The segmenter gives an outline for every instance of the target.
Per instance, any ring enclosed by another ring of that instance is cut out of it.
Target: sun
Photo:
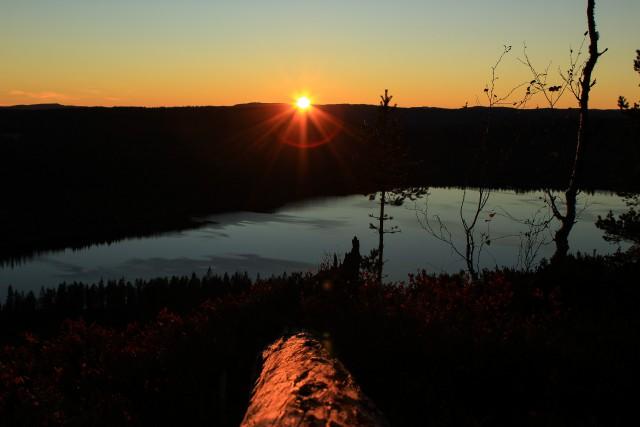
[[[304,96],[298,97],[295,104],[298,109],[302,111],[308,110],[311,106],[311,101],[308,97]]]

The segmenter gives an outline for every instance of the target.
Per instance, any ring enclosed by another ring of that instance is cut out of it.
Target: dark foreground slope
[[[289,105],[251,104],[233,107],[169,108],[63,108],[55,105],[44,108],[0,108],[0,232],[3,237],[0,259],[14,259],[42,250],[79,246],[195,226],[192,216],[237,209],[268,210],[304,197],[372,191],[368,142],[362,138],[363,123],[374,121],[376,107],[340,105],[317,107],[326,131],[333,136],[329,143],[310,149],[300,149],[284,139],[288,121],[276,125],[279,117],[297,117]],[[565,187],[578,123],[575,111],[493,109],[489,137],[485,139],[488,110],[480,108],[457,110],[414,108],[397,111],[414,162],[407,183],[433,186],[476,185],[522,188]],[[587,150],[585,188],[614,190],[636,189],[640,180],[640,152],[631,123],[616,111],[593,111],[592,144]],[[316,130],[309,138],[316,140],[321,136]]]
[[[289,331],[311,330],[338,357],[393,426],[445,425],[450,426],[504,425],[549,426],[619,425],[635,416],[640,350],[637,277],[640,272],[637,253],[610,257],[568,258],[564,264],[544,265],[532,274],[507,271],[486,272],[483,279],[472,285],[463,275],[417,276],[404,286],[380,286],[365,280],[345,281],[344,267],[329,268],[313,276],[295,275],[251,283],[243,276],[170,279],[92,287],[78,284],[45,294],[37,302],[14,296],[11,306],[3,306],[1,324],[23,332],[0,347],[0,424],[16,426],[207,425],[238,426],[247,410],[251,389],[261,367],[258,358],[265,346]]]

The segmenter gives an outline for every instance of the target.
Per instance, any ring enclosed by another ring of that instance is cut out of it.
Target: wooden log
[[[241,427],[290,426],[388,426],[384,417],[363,393],[350,374],[339,361],[332,357],[318,340],[306,333],[299,333],[292,336],[280,338],[263,352],[263,364],[261,373],[255,385],[249,407],[242,422]]]

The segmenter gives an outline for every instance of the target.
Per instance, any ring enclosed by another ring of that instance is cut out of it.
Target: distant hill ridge
[[[28,104],[22,104],[7,106],[0,106],[0,109],[41,110],[64,109],[139,109],[198,109],[217,108],[260,107],[272,107],[288,105],[287,103],[269,102],[256,102],[258,101],[229,105],[212,105],[158,106],[153,107],[141,106],[85,106],[67,105],[56,103]],[[455,108],[432,106],[416,106],[406,107],[398,106],[398,110],[441,110],[445,111],[488,110],[489,108],[485,106],[474,106]],[[377,105],[356,103],[333,103],[329,104],[315,104],[316,107],[342,107],[365,108],[377,107]],[[508,107],[493,107],[493,111],[546,111],[551,110],[548,108],[539,108],[519,109]],[[591,111],[596,111],[619,112],[619,109],[591,109]],[[554,111],[571,111],[577,109],[572,107],[567,108],[558,108]]]
[[[24,104],[9,106],[0,106],[0,108],[7,109],[33,110],[48,110],[53,109],[74,108],[78,107],[64,105],[57,103],[46,103],[44,104]]]
[[[376,121],[377,105],[317,105],[328,125],[339,129],[329,143],[301,152],[299,147],[282,142],[291,105],[251,103],[240,106],[152,108],[134,107],[67,107],[54,103],[0,109],[0,189],[3,198],[0,204],[0,260],[30,255],[37,251],[85,245],[194,226],[190,218],[234,210],[268,211],[304,198],[343,194],[361,194],[374,192],[368,142],[363,134],[364,124]],[[471,108],[452,109],[416,107],[398,109],[397,114],[412,162],[407,168],[407,183],[418,186],[478,186],[515,189],[564,188],[573,158],[579,110],[531,110]],[[585,157],[585,190],[638,191],[640,183],[640,148],[637,143],[637,127],[625,114],[615,110],[593,110],[590,137]],[[321,137],[320,130],[308,127],[310,140]],[[492,116],[490,138],[485,138],[489,112]],[[273,124],[273,118],[284,117],[284,121]]]

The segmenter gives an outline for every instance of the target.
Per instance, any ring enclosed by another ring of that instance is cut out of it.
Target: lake
[[[331,258],[334,252],[342,255],[350,250],[353,236],[360,238],[362,255],[377,246],[378,234],[369,228],[370,214],[376,214],[377,203],[362,194],[343,197],[323,198],[287,205],[272,213],[236,212],[210,216],[206,225],[199,228],[144,238],[127,239],[108,245],[96,245],[85,249],[56,251],[36,257],[19,265],[0,267],[0,294],[3,298],[9,285],[21,290],[38,290],[42,286],[54,286],[62,282],[95,282],[101,279],[130,279],[174,275],[205,274],[209,268],[215,273],[247,272],[254,277],[259,274],[263,277],[286,272],[315,270],[322,261]],[[388,206],[386,210],[394,219],[385,226],[397,225],[401,232],[385,235],[385,271],[388,281],[406,280],[408,274],[425,268],[428,272],[456,272],[464,268],[463,262],[448,243],[440,241],[424,229],[425,199],[405,202],[403,206]],[[491,244],[484,247],[480,260],[481,267],[512,266],[517,265],[521,236],[528,228],[521,222],[537,215],[538,220],[549,213],[542,199],[544,192],[518,192],[507,190],[492,190],[487,204],[478,221],[477,232],[489,231]],[[617,213],[627,210],[621,198],[610,192],[579,195],[579,218],[570,238],[571,251],[611,253],[619,246],[603,241],[602,232],[594,225],[598,215],[605,215],[610,210]],[[431,188],[427,199],[431,224],[437,226],[433,216],[438,215],[451,234],[453,242],[458,248],[464,248],[462,228],[459,213],[464,190],[447,188]],[[538,258],[551,256],[554,249],[551,234],[559,224],[554,220],[545,236],[547,243],[541,247]],[[469,189],[463,215],[470,219],[477,202],[478,191]]]

